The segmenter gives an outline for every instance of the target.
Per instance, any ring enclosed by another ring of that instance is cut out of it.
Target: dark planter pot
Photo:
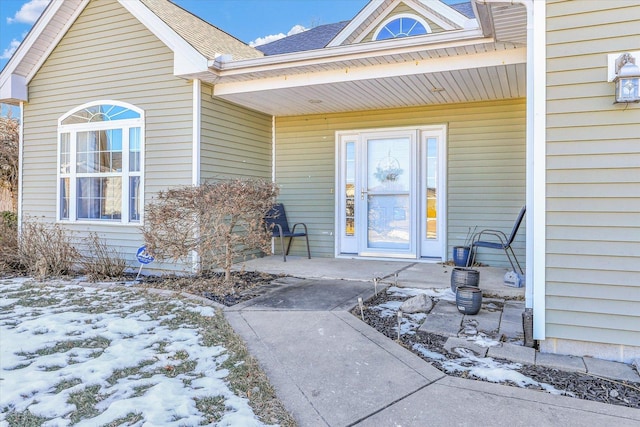
[[[479,312],[482,304],[482,292],[479,288],[462,286],[457,288],[456,293],[456,303],[458,311],[467,315],[474,315]]]
[[[471,248],[468,246],[455,246],[453,249],[453,261],[456,267],[467,267],[471,260]]]
[[[469,268],[456,267],[452,269],[451,278],[451,290],[455,293],[457,288],[461,286],[468,286],[479,287],[479,277],[480,271]]]

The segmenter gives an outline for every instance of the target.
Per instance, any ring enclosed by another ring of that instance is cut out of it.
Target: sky
[[[254,46],[278,39],[313,27],[352,19],[367,4],[369,0],[172,0],[178,5],[248,44]],[[13,54],[47,5],[50,0],[0,0],[0,70],[4,68]],[[441,0],[450,4],[463,2],[466,0]],[[8,111],[5,105],[1,105],[0,115],[5,115]],[[17,110],[13,108],[14,117]]]
[[[351,19],[367,4],[368,0],[174,0],[175,3],[246,43],[269,41],[287,34],[320,25]],[[13,52],[24,38],[47,4],[49,0],[0,0],[0,68],[4,67]]]

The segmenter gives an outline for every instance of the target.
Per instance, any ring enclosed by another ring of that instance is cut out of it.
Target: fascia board
[[[268,90],[302,87],[311,85],[330,84],[354,81],[378,79],[410,75],[435,73],[447,71],[526,63],[526,47],[516,49],[486,52],[470,55],[451,57],[445,57],[391,64],[369,65],[344,69],[321,71],[314,73],[310,73],[291,75],[282,75],[246,81],[219,83],[214,86],[214,96],[219,96]]]
[[[371,32],[386,19],[389,18],[389,14],[381,14],[366,27],[357,38],[354,39],[353,44],[359,43]],[[401,0],[394,0],[386,9],[387,11],[391,11],[397,7],[401,2]],[[405,4],[410,8],[415,11],[415,9],[409,4]]]
[[[474,29],[478,27],[477,20],[467,18],[454,11],[464,18],[462,23],[450,19],[457,26],[452,26],[449,22],[439,17],[444,16],[448,19],[450,18],[442,14],[440,10],[436,10],[436,8],[430,8],[431,3],[426,7],[424,2],[418,1],[413,3],[410,2],[404,3],[415,12],[430,20],[442,28],[446,31],[453,31],[463,29]],[[371,23],[367,27],[354,41],[354,43],[359,43],[388,17],[388,15],[381,14]],[[402,0],[397,0],[388,7],[388,10],[393,10]]]
[[[211,70],[220,77],[251,72],[257,72],[278,69],[287,69],[310,65],[317,65],[341,61],[345,61],[411,52],[463,46],[494,42],[492,38],[484,38],[480,30],[460,30],[449,32],[409,38],[388,40],[363,44],[339,46],[335,47],[280,55],[267,56],[259,58],[235,61],[221,64],[213,60],[208,61]]]
[[[64,0],[53,0],[45,9],[41,15],[4,68],[0,76],[0,86],[4,88],[2,99],[6,99],[4,95],[8,89],[6,87],[15,88],[14,83],[9,81],[15,79],[15,71],[20,64],[24,59],[49,23],[53,18],[64,3]],[[38,66],[31,72],[29,76],[20,76],[25,78],[24,85],[28,84],[29,79],[39,68],[53,48],[43,54],[44,58],[38,61]],[[78,3],[77,9],[82,10],[88,1],[88,0]]]
[[[67,32],[71,26],[82,12],[88,4],[90,0],[81,0],[76,7],[73,14],[69,20],[67,20],[63,28],[58,33],[56,37],[49,45],[44,53],[40,57],[36,65],[29,73],[26,77],[27,85],[32,80],[35,75],[40,69],[46,60]],[[61,0],[60,4],[67,1],[65,0]],[[52,15],[49,19],[53,18]],[[40,32],[45,28],[43,27]]]
[[[28,94],[26,81],[25,77],[11,73],[0,85],[0,100],[4,101],[6,100],[15,105],[19,101],[27,101]]]
[[[333,47],[340,46],[353,32],[357,30],[362,23],[379,7],[382,5],[384,0],[373,0],[365,6],[338,35],[335,36],[334,39],[329,42],[326,47]]]
[[[457,25],[461,28],[467,28],[468,22],[471,21],[475,21],[475,19],[470,19],[463,15],[459,12],[445,4],[439,1],[418,0],[425,7],[431,9],[445,18],[451,21],[456,25]]]
[[[159,39],[173,51],[174,55],[174,75],[184,75],[206,71],[208,67],[208,60],[180,36],[163,21],[142,3],[138,1],[122,0],[118,2],[124,7]]]

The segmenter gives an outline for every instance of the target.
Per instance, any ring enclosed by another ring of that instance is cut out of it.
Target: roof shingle
[[[255,47],[267,56],[272,55],[291,53],[302,51],[306,51],[324,48],[350,21],[343,21],[337,23],[322,25],[313,28],[306,31],[283,38],[270,43]]]
[[[141,0],[143,4],[164,22],[195,49],[208,59],[213,59],[222,54],[231,54],[234,60],[258,58],[264,56],[261,52],[185,10],[168,0]]]

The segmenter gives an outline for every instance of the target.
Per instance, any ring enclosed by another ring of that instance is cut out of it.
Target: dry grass
[[[125,270],[127,266],[126,261],[121,253],[113,248],[108,246],[105,241],[101,240],[97,234],[92,232],[88,238],[88,247],[89,255],[82,258],[81,262],[82,268],[85,274],[90,281],[96,281],[112,279],[119,279],[123,277]]]
[[[73,273],[74,264],[79,258],[79,254],[72,243],[70,233],[58,225],[39,222],[32,219],[26,219],[22,224],[21,232],[18,244],[18,261],[20,265],[28,274],[37,278],[60,277]]]
[[[0,287],[0,297],[16,299],[12,304],[3,306],[2,311],[8,313],[13,305],[33,307],[36,311],[40,307],[70,305],[83,312],[96,314],[123,310],[122,315],[126,315],[129,310],[144,311],[150,318],[160,320],[162,325],[171,329],[188,327],[197,331],[201,337],[201,347],[223,346],[227,357],[220,368],[229,370],[225,380],[233,393],[248,400],[256,416],[264,423],[291,427],[297,424],[278,399],[266,375],[261,369],[256,359],[251,356],[241,338],[235,334],[219,309],[214,316],[205,316],[195,311],[183,308],[192,303],[174,294],[144,293],[145,302],[140,304],[141,291],[128,288],[111,288],[109,293],[117,292],[117,296],[108,299],[104,297],[96,298],[95,294],[85,292],[80,288],[67,288],[64,281],[57,285],[53,282],[35,283],[31,282],[14,289]],[[125,378],[138,377],[148,377],[161,374],[169,377],[181,375],[187,376],[196,369],[196,363],[186,351],[179,351],[171,356],[171,371],[166,367],[148,369],[146,362],[120,370],[114,370],[106,382],[111,384]],[[69,396],[76,409],[67,415],[74,424],[98,415],[98,403],[106,398],[99,386],[88,385]],[[34,359],[48,355],[64,354],[71,348],[93,348],[99,355],[111,345],[108,340],[79,341],[70,337],[60,342],[52,342],[47,348],[32,354],[25,354],[30,363],[35,363]],[[224,398],[212,395],[198,400],[195,404],[209,423],[216,423],[225,412]],[[0,408],[5,411],[5,419],[8,426],[42,426],[48,419],[35,416],[27,410],[18,412]],[[83,379],[75,378],[52,385],[58,393],[81,384]],[[140,414],[130,413],[124,418],[112,421],[109,425],[128,425],[141,421]],[[170,342],[161,341],[156,349],[159,357],[166,356]],[[60,287],[65,287],[64,299],[59,292]],[[145,389],[135,390],[144,395]],[[120,305],[132,307],[122,309]]]

